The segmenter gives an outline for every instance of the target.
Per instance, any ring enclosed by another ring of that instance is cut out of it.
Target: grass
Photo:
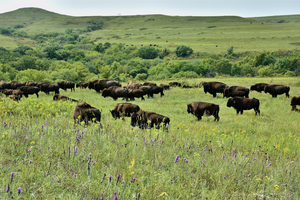
[[[112,199],[115,191],[120,199],[133,199],[140,193],[142,199],[249,199],[264,198],[291,199],[299,197],[299,159],[298,155],[300,150],[298,112],[291,112],[290,99],[282,95],[272,98],[269,94],[250,92],[250,97],[259,98],[261,105],[261,115],[256,117],[253,110],[245,111],[243,115],[236,115],[235,109],[226,107],[227,100],[218,94],[216,99],[209,94],[204,94],[203,88],[193,89],[171,88],[162,98],[157,95],[152,99],[132,101],[143,109],[171,117],[171,122],[168,133],[162,130],[141,130],[130,126],[130,119],[114,120],[109,113],[120,100],[114,101],[110,98],[104,98],[95,92],[87,89],[78,89],[74,92],[60,92],[72,98],[87,102],[102,111],[102,130],[96,123],[86,127],[79,125],[74,126],[72,116],[75,103],[67,102],[53,102],[51,97],[41,93],[40,98],[32,96],[17,103],[4,98],[1,99],[0,130],[1,144],[0,167],[0,195],[6,199],[13,197],[21,199],[37,198],[50,199],[56,198],[73,199],[97,199],[103,193],[105,199]],[[212,80],[221,81],[229,85],[240,85],[248,87],[252,84],[259,82],[285,84],[291,87],[290,96],[299,96],[299,80],[290,78],[218,78]],[[213,102],[220,105],[220,122],[214,122],[212,117],[203,117],[202,121],[197,121],[195,116],[189,115],[186,111],[187,104],[195,101]],[[191,84],[199,83],[205,79],[181,80]],[[5,193],[9,183],[11,193]],[[174,162],[176,155],[180,155],[178,162]],[[11,184],[11,172],[15,173]],[[18,187],[22,188],[22,193],[18,194]],[[122,177],[117,181],[119,173]]]
[[[28,33],[28,35],[44,32],[63,32],[68,28],[73,28],[74,32],[80,29],[86,29],[90,21],[100,22],[104,22],[104,29],[88,33],[81,34],[91,39],[95,42],[123,43],[127,45],[144,46],[156,44],[162,49],[166,48],[174,51],[176,47],[183,44],[191,47],[196,52],[221,53],[226,53],[230,46],[234,46],[234,52],[256,51],[259,52],[265,51],[290,50],[298,50],[300,35],[298,30],[300,25],[298,22],[300,19],[299,15],[291,16],[277,16],[265,18],[243,18],[234,16],[212,17],[186,17],[155,15],[117,16],[74,17],[62,15],[35,8],[26,8],[13,11],[8,13],[0,14],[0,26],[10,26],[22,23],[25,27],[21,29]],[[35,44],[28,44],[27,40],[23,41],[19,38],[14,38],[15,42],[7,44],[6,47],[14,48],[16,45],[25,44],[33,46]],[[287,23],[276,23],[279,18]],[[269,20],[273,18],[277,20]],[[1,36],[6,38],[9,36]]]

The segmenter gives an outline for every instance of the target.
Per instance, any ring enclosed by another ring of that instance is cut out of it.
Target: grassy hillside
[[[189,46],[194,49],[194,52],[201,52],[218,53],[225,52],[230,46],[234,46],[234,52],[257,51],[291,50],[299,48],[300,36],[299,30],[300,26],[297,20],[298,16],[286,16],[279,19],[286,19],[285,23],[271,23],[279,21],[278,16],[266,18],[243,18],[234,16],[214,17],[187,17],[156,15],[116,16],[75,17],[62,15],[36,8],[25,8],[2,14],[0,14],[0,26],[11,26],[22,23],[25,27],[21,29],[29,35],[37,33],[58,32],[63,32],[66,28],[73,28],[75,32],[85,28],[92,22],[104,22],[104,29],[82,34],[82,35],[92,39],[95,42],[125,43],[127,45],[135,45],[137,46],[155,44],[162,48],[166,48],[173,50],[179,45],[183,44]],[[35,45],[26,39],[12,38],[1,35],[0,41],[5,41],[2,46],[6,48],[13,48],[21,44]]]

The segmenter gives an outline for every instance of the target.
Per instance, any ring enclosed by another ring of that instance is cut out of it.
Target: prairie
[[[228,85],[241,85],[249,88],[252,84],[260,82],[282,84],[290,86],[290,99],[283,95],[273,98],[268,94],[251,91],[249,96],[260,100],[261,115],[256,117],[253,110],[245,111],[243,115],[237,115],[235,109],[226,107],[227,99],[218,93],[216,98],[204,93],[202,88],[187,89],[171,88],[162,98],[157,95],[144,101],[137,99],[133,102],[145,110],[152,111],[170,117],[171,121],[168,132],[161,129],[143,130],[130,126],[130,118],[114,120],[109,113],[121,99],[115,101],[111,98],[104,98],[93,90],[78,89],[74,92],[60,90],[62,94],[81,101],[85,101],[102,111],[101,127],[97,124],[91,124],[86,127],[82,125],[74,125],[73,114],[75,103],[67,102],[52,102],[52,95],[40,94],[40,98],[31,95],[28,99],[23,98],[19,103],[11,101],[7,98],[1,97],[0,132],[0,166],[1,196],[7,199],[13,197],[20,199],[42,198],[47,199],[59,198],[70,199],[100,199],[102,193],[105,199],[113,199],[115,191],[119,199],[237,199],[275,198],[280,199],[294,199],[299,197],[299,160],[300,142],[298,121],[300,113],[291,111],[290,101],[292,96],[299,96],[300,83],[298,78],[218,78],[210,79],[182,79],[178,81],[193,85],[212,80],[224,82]],[[186,112],[187,104],[194,101],[210,102],[220,105],[220,122],[214,122],[212,117],[205,117],[200,121]],[[18,187],[23,191],[18,194]],[[156,83],[168,83],[164,81]],[[10,189],[7,193],[8,184]]]

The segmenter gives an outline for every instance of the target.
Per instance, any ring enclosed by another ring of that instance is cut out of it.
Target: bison
[[[77,123],[84,121],[86,126],[87,124],[88,126],[88,122],[95,122],[96,124],[97,120],[100,124],[101,118],[101,113],[99,110],[99,109],[93,107],[89,104],[85,102],[84,102],[80,104],[77,104],[74,110],[73,116],[74,120],[74,123],[79,122]]]
[[[199,119],[197,120],[201,120],[203,115],[205,114],[205,115],[209,116],[213,115],[215,119],[213,120],[215,121],[219,121],[220,117],[219,116],[219,109],[220,111],[219,105],[205,102],[194,102],[187,105],[187,112],[192,114],[196,116]]]
[[[158,86],[163,87],[164,90],[169,90],[170,88],[170,86],[165,84],[161,84]]]
[[[131,117],[131,125],[134,126],[139,126],[139,128],[147,128],[148,126],[149,125],[149,128],[153,128],[155,126],[158,130],[160,128],[160,124],[163,123],[163,127],[167,129],[169,125],[170,121],[170,118],[167,117],[153,112],[143,111],[145,110],[140,110],[136,113],[134,113]],[[150,124],[147,122],[150,121]]]
[[[276,98],[277,96],[278,95],[283,94],[285,93],[287,98],[288,96],[289,98],[289,94],[290,88],[289,86],[281,85],[267,85],[266,87],[265,85],[264,91],[265,93],[269,93],[273,96],[272,97]]]
[[[270,84],[262,83],[258,83],[254,85],[251,85],[250,90],[252,90],[262,93],[260,92],[264,91],[265,86],[269,85]]]
[[[169,86],[176,86],[181,87],[181,83],[177,82],[169,82]]]
[[[57,94],[56,93],[53,97],[53,101],[61,100],[66,101],[78,102],[76,103],[80,102],[76,100],[68,97],[66,96],[61,95]]]
[[[38,86],[38,83],[33,81],[26,81],[24,82],[25,86]]]
[[[205,95],[207,92],[213,95],[213,97],[216,97],[216,93],[224,93],[224,89],[228,87],[227,85],[221,82],[201,82],[201,83],[204,88]]]
[[[39,86],[41,90],[42,91],[48,95],[49,95],[50,92],[55,92],[55,94],[59,94],[59,88],[60,88],[58,84],[54,84],[49,82],[45,82],[43,83],[39,83]]]
[[[10,85],[11,83],[11,89],[17,89],[21,87],[21,86],[25,86],[25,84],[21,82],[15,81],[11,81]]]
[[[156,83],[146,82],[144,83],[143,84],[143,85],[148,86],[157,86],[157,84]]]
[[[139,89],[128,89],[129,93],[128,94],[128,98],[129,96],[130,100],[134,100],[135,96],[137,98],[142,98],[140,99],[145,101],[144,97],[143,97],[145,94],[143,90]]]
[[[132,89],[137,89],[141,86],[144,86],[140,83],[137,83],[133,81],[129,81],[131,82],[128,82],[126,86],[125,87],[125,88]]]
[[[21,87],[20,88],[20,89],[23,93],[26,98],[28,98],[28,95],[36,94],[37,98],[39,97],[39,94],[38,94],[40,90],[40,88],[35,86],[23,86]]]
[[[16,96],[21,98],[23,94],[23,92],[19,89],[14,90],[12,89],[4,89],[3,88],[2,93],[6,95],[7,98],[10,94],[11,95]]]
[[[249,94],[250,90],[248,88],[240,86],[230,86],[229,88],[225,88],[224,90],[223,97],[230,97],[239,96],[249,98]]]
[[[116,86],[111,86],[111,87],[103,89],[102,94],[102,95],[104,98],[108,96],[112,97],[115,101],[116,100],[119,98],[125,98],[127,102],[128,98],[128,94],[129,92],[127,88],[124,88]]]
[[[6,89],[11,89],[11,83],[3,80],[0,82],[0,88],[1,90]]]
[[[57,83],[61,89],[65,90],[66,91],[68,90],[66,89],[71,89],[71,93],[74,89],[75,92],[75,83],[71,81],[62,81],[58,83]]]
[[[111,112],[113,118],[117,119],[120,118],[120,114],[122,114],[124,116],[129,117],[133,114],[139,111],[140,109],[141,108],[137,105],[129,103],[117,103],[114,109],[109,111]]]
[[[300,96],[296,97],[295,95],[291,100],[291,104],[290,104],[292,107],[292,111],[295,111],[293,110],[298,111],[300,111],[295,107],[298,105],[300,105]]]
[[[234,97],[229,99],[228,98],[227,107],[234,107],[232,108],[236,109],[237,114],[239,114],[239,111],[242,115],[244,110],[249,110],[254,109],[255,113],[256,116],[258,112],[259,116],[260,115],[260,111],[259,109],[260,103],[258,99],[254,98],[248,98],[238,97]]]
[[[82,88],[80,89],[87,88],[89,83],[87,82],[80,82],[76,84],[76,88]]]
[[[161,97],[164,96],[163,89],[164,91],[163,87],[157,86],[151,86],[152,90],[152,93],[155,94],[159,94],[159,92]]]

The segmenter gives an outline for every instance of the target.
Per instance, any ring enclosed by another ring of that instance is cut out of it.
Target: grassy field
[[[182,17],[176,16],[154,15],[118,16],[73,17],[58,14],[35,8],[27,8],[14,11],[8,13],[0,14],[0,26],[10,26],[22,23],[25,27],[19,30],[24,30],[29,35],[37,33],[58,32],[64,32],[66,28],[71,28],[75,31],[86,28],[91,21],[96,22],[104,22],[104,27],[102,30],[81,34],[97,42],[123,43],[127,45],[134,45],[139,47],[143,44],[145,46],[152,44],[156,44],[162,49],[166,48],[173,51],[179,45],[183,44],[191,47],[196,52],[221,53],[226,53],[227,49],[232,46],[234,47],[234,52],[257,51],[257,52],[283,50],[299,50],[300,32],[299,15],[289,16],[277,16],[265,18],[245,18],[234,16],[212,17]],[[0,41],[6,41],[3,46],[11,49],[23,44],[35,46],[26,39],[18,38],[11,38],[8,36],[0,36]],[[281,20],[285,20],[285,23],[276,23]]]
[[[105,98],[93,91],[86,89],[76,89],[76,92],[61,91],[61,94],[89,103],[102,111],[102,129],[97,123],[86,127],[79,125],[74,126],[72,116],[75,103],[65,102],[53,102],[51,95],[40,94],[40,98],[32,96],[17,103],[1,97],[0,132],[1,141],[0,148],[0,180],[1,184],[0,196],[7,200],[13,196],[17,199],[52,199],[56,198],[71,199],[99,199],[103,193],[105,199],[113,199],[115,191],[119,199],[133,199],[140,194],[139,199],[261,199],[265,198],[288,199],[299,199],[299,153],[300,149],[299,126],[299,112],[291,112],[290,99],[283,95],[273,98],[268,94],[252,91],[249,96],[260,99],[261,116],[256,116],[253,110],[245,111],[243,115],[236,115],[235,109],[226,107],[227,100],[219,94],[214,98],[209,94],[204,94],[203,88],[190,89],[172,88],[162,97],[156,96],[145,101],[137,100],[131,103],[138,104],[142,109],[155,112],[170,117],[171,121],[168,132],[161,130],[142,130],[130,126],[130,118],[115,120],[111,117],[109,110],[113,109],[116,103],[123,101]],[[215,79],[201,79],[179,80],[191,84],[198,84],[202,81],[216,80],[231,85],[249,86],[258,82],[285,84],[291,87],[290,96],[299,96],[300,80],[296,78],[217,78]],[[220,105],[220,122],[214,122],[212,117],[203,117],[202,121],[197,121],[196,117],[186,112],[187,104],[194,101],[212,102]],[[19,186],[23,192],[18,194]],[[7,194],[8,183],[10,190]],[[117,175],[121,175],[119,181]],[[177,155],[179,159],[175,162]]]

